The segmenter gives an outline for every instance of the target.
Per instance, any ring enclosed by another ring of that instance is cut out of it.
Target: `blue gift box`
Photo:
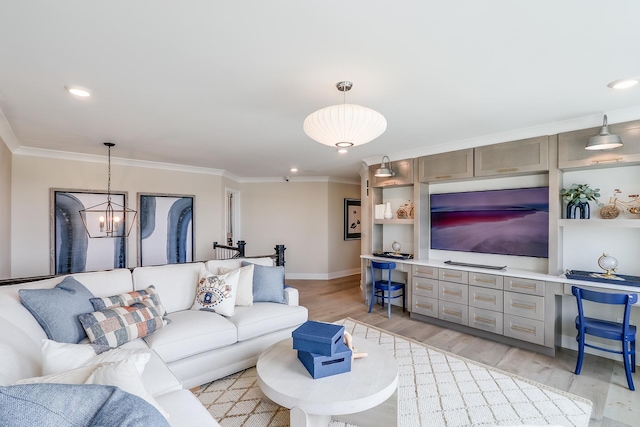
[[[325,377],[342,373],[350,372],[351,368],[352,352],[348,347],[341,342],[332,356],[327,356],[298,350],[298,358],[309,372],[314,379]]]
[[[343,344],[344,334],[344,326],[321,322],[311,321],[307,321],[292,332],[293,344],[294,349],[326,356],[330,356],[334,354],[336,349],[339,344]]]

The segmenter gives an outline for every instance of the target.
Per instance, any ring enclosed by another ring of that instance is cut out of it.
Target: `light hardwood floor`
[[[389,331],[532,380],[562,390],[584,397],[594,402],[589,427],[640,427],[640,391],[631,392],[627,387],[622,362],[586,354],[581,375],[573,375],[577,354],[574,350],[563,349],[557,352],[555,358],[547,356],[411,319],[408,313],[403,313],[401,308],[393,306],[391,319],[387,319],[387,311],[376,305],[371,313],[367,313],[368,308],[362,301],[358,275],[331,280],[287,280],[287,284],[297,288],[300,293],[300,304],[309,309],[309,319],[330,322],[349,317]],[[634,375],[635,386],[640,388],[640,376]]]

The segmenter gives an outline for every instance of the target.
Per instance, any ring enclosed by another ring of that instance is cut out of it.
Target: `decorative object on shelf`
[[[128,237],[135,221],[136,211],[128,208],[112,201],[110,186],[111,182],[111,149],[116,144],[109,142],[103,144],[108,147],[108,172],[107,201],[81,210],[79,212],[87,234],[91,238],[109,238]]]
[[[306,134],[311,138],[323,144],[345,150],[350,147],[368,143],[383,134],[387,127],[387,122],[384,116],[373,109],[353,104],[346,104],[346,92],[353,88],[353,83],[349,81],[336,82],[337,89],[343,93],[343,104],[330,106],[316,111],[304,119],[303,128]]]
[[[640,195],[636,194],[629,195],[630,200],[626,201],[619,200],[618,194],[621,194],[620,189],[615,189],[613,197],[609,198],[609,203],[601,208],[600,212],[600,216],[605,219],[613,219],[619,216],[622,211],[627,210],[632,214],[636,214],[640,213]]]
[[[387,202],[385,207],[384,216],[385,219],[391,219],[393,218],[393,214],[391,208],[391,206],[389,202]]]
[[[605,253],[603,253],[599,258],[597,262],[599,267],[604,270],[605,270],[605,274],[600,276],[606,278],[617,278],[613,273],[617,270],[618,262],[616,258]]]
[[[414,207],[413,203],[405,203],[405,204],[399,207],[396,212],[396,215],[398,219],[413,219],[414,217]]]
[[[384,155],[382,159],[380,168],[376,169],[374,173],[375,178],[376,177],[391,177],[395,176],[395,171],[392,169],[391,162],[388,156]],[[388,163],[388,168],[386,165],[385,158],[387,159]]]
[[[374,208],[374,219],[384,219],[385,204],[376,204]]]
[[[399,254],[402,246],[401,245],[399,242],[395,241],[394,241],[391,246],[395,254]]]
[[[344,198],[344,240],[357,240],[361,238],[361,199],[350,199]]]
[[[563,200],[567,202],[566,214],[566,218],[571,219],[579,218],[584,219],[590,218],[590,212],[589,201],[595,201],[598,206],[604,205],[598,201],[597,197],[600,197],[599,188],[591,189],[588,184],[577,184],[573,183],[570,188],[562,188],[560,194]]]
[[[594,136],[590,138],[585,148],[587,150],[607,150],[620,147],[623,145],[621,138],[617,135],[611,134],[610,135],[608,126],[607,115],[604,115],[603,121],[603,125],[600,129],[599,134]]]

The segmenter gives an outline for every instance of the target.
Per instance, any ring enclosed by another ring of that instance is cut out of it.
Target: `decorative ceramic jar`
[[[567,206],[566,214],[566,218],[571,219],[590,219],[590,210],[589,203],[581,203],[569,202]]]
[[[393,218],[393,214],[391,210],[391,206],[390,203],[386,203],[384,214],[384,218],[386,219],[390,219]]]

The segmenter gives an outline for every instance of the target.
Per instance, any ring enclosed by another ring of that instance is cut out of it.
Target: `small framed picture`
[[[356,240],[361,238],[361,199],[348,199],[344,198],[344,240]]]

